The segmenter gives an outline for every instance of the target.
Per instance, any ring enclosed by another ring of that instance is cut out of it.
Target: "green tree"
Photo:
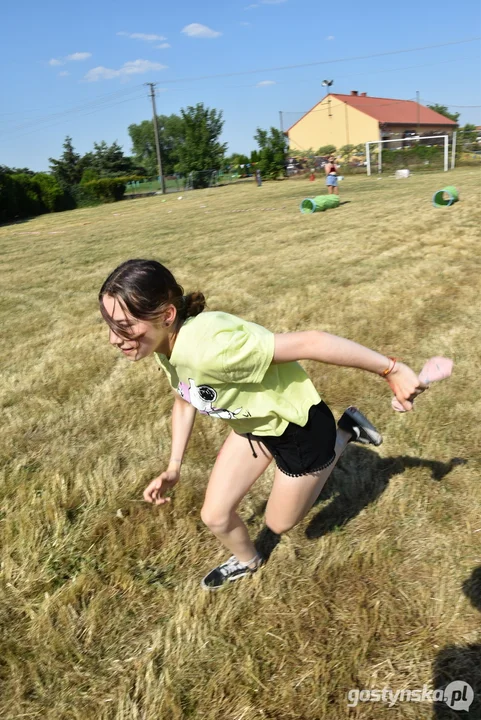
[[[471,144],[476,143],[477,139],[478,133],[474,124],[467,124],[460,129],[460,139],[461,143],[466,144]]]
[[[271,127],[270,131],[264,130],[258,128],[254,137],[260,149],[259,154],[260,158],[257,166],[260,170],[263,177],[273,179],[278,179],[280,175],[285,176],[286,172],[285,168],[286,164],[287,144],[287,139],[284,133],[277,128]]]
[[[63,145],[64,151],[59,160],[49,158],[50,165],[52,174],[55,176],[59,184],[63,188],[70,188],[79,183],[82,176],[83,170],[81,156],[75,152],[72,142],[72,138],[67,136]]]
[[[81,185],[85,185],[86,183],[94,181],[100,178],[99,174],[95,168],[91,166],[87,166],[83,172],[80,183]]]
[[[246,166],[250,165],[251,161],[249,157],[245,155],[241,154],[234,153],[230,156],[225,157],[223,162],[223,166],[227,171],[227,168],[234,170],[238,170],[240,174],[244,176],[249,174],[251,168]],[[245,167],[238,167],[243,166]]]
[[[59,212],[65,210],[73,209],[75,204],[70,194],[61,188],[59,183],[53,175],[45,173],[37,173],[31,178],[36,183],[39,190],[40,197],[46,211],[49,212]]]
[[[203,103],[198,103],[195,107],[191,106],[181,110],[181,114],[183,125],[183,142],[177,146],[178,162],[175,168],[182,174],[194,173],[194,187],[204,187],[208,185],[210,180],[209,175],[204,171],[213,170],[218,170],[222,167],[224,155],[227,145],[219,142],[223,127],[222,112],[204,107]]]
[[[224,163],[231,165],[241,165],[241,164],[245,165],[250,163],[249,157],[243,154],[233,153],[232,155],[224,158]]]
[[[94,143],[94,151],[88,154],[82,159],[85,168],[93,169],[97,173],[98,177],[124,177],[133,174],[135,170],[135,164],[132,158],[124,155],[122,148],[116,141],[109,146],[104,140],[100,143]]]
[[[27,168],[10,168],[4,165],[0,165],[0,176],[8,174],[9,175],[21,174],[23,175],[34,176],[35,172]]]
[[[427,106],[427,107],[440,114],[452,120],[457,123],[461,113],[453,113],[449,112],[448,107],[440,104],[433,104]]]
[[[317,154],[321,156],[326,156],[335,155],[337,151],[337,148],[333,145],[324,145],[326,146],[322,146],[318,149]]]
[[[169,116],[159,115],[157,119],[159,134],[159,141],[162,158],[162,167],[164,175],[169,175],[175,173],[175,166],[178,161],[178,148],[183,142],[183,122],[180,116],[173,114]],[[145,168],[147,174],[152,177],[158,175],[157,159],[153,124],[151,120],[145,120],[140,123],[130,125],[128,131],[131,139],[135,162]]]

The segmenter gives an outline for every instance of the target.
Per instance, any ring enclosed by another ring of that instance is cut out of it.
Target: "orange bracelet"
[[[388,356],[388,359],[392,361],[392,364],[386,369],[382,372],[382,377],[386,377],[391,373],[395,366],[397,359],[392,357]]]

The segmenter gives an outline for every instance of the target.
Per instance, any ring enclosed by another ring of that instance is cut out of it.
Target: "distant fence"
[[[164,177],[166,193],[171,193],[186,192],[198,188],[206,188],[238,183],[245,182],[254,182],[254,175],[241,174],[237,172],[205,170],[206,171],[196,171],[187,175],[176,174]],[[128,196],[146,194],[154,194],[161,191],[161,185],[158,177],[147,178],[127,184],[125,194]]]

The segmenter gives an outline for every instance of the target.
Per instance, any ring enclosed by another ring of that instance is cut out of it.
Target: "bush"
[[[34,216],[50,212],[56,212],[74,208],[75,204],[72,198],[67,192],[63,191],[54,177],[44,173],[29,175],[22,173],[0,174],[0,223]]]
[[[337,150],[336,146],[332,145],[326,145],[320,147],[317,152],[317,155],[321,156],[325,156],[336,155],[337,151]]]
[[[54,212],[118,201],[123,198],[127,183],[141,178],[137,176],[116,178],[103,178],[89,181],[75,186],[67,190],[62,189],[55,177],[44,173],[39,173],[32,176],[21,173],[12,174],[0,173],[0,223],[34,216],[50,212]]]
[[[0,175],[0,220],[3,222],[16,219],[24,218],[35,215],[41,214],[47,211],[45,206],[41,198],[41,190],[39,184],[29,175],[19,173],[12,175]]]
[[[91,168],[86,168],[83,173],[80,182],[81,185],[84,185],[88,183],[99,179],[99,174],[95,169]]]
[[[77,207],[84,207],[122,200],[126,189],[126,184],[133,179],[127,176],[123,178],[102,178],[86,182],[76,186],[72,191]]]
[[[16,216],[16,203],[15,190],[13,178],[11,175],[4,174],[0,174],[0,222],[6,222]]]
[[[62,189],[54,176],[43,173],[37,173],[33,178],[39,186],[42,201],[46,209],[45,212],[58,212],[73,209],[75,208],[75,203],[71,195],[66,191]]]
[[[45,213],[48,210],[42,200],[41,193],[41,189],[39,184],[32,176],[25,174],[17,174],[13,176],[16,191],[17,203],[17,214],[21,217],[29,217]]]

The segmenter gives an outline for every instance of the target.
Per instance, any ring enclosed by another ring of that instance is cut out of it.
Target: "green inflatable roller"
[[[453,186],[449,186],[445,188],[436,192],[433,196],[432,200],[434,207],[448,207],[450,206],[459,199],[457,189]]]
[[[327,209],[335,208],[339,206],[340,202],[339,195],[323,195],[312,198],[307,198],[302,201],[300,205],[301,213],[312,213],[326,210]]]

